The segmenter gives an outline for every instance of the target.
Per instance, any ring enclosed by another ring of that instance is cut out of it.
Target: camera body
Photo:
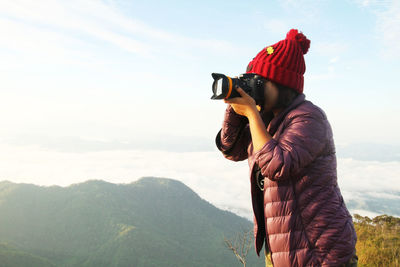
[[[264,90],[265,78],[256,74],[247,73],[243,74],[238,77],[232,78],[223,74],[215,73],[211,73],[214,80],[212,86],[213,96],[210,98],[215,100],[222,99],[228,99],[236,97],[241,97],[240,93],[234,88],[239,87],[243,89],[243,90],[255,100],[256,104],[262,108],[264,103]]]

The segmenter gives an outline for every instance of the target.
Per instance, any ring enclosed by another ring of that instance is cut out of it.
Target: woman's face
[[[279,92],[277,86],[272,82],[268,80],[264,83],[264,111],[267,112],[271,111],[277,102]]]

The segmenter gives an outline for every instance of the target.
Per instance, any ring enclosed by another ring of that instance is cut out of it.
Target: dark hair
[[[275,108],[285,108],[289,106],[292,102],[300,93],[298,92],[294,89],[281,84],[275,83],[277,87],[279,92],[277,101],[274,107]]]

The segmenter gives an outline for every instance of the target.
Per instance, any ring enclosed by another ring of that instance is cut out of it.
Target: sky
[[[400,1],[351,0],[333,1],[290,0],[272,1],[124,1],[0,0],[0,159],[0,180],[48,185],[66,186],[91,179],[99,179],[119,183],[129,183],[143,176],[154,176],[174,178],[182,181],[211,203],[250,218],[251,208],[247,163],[226,161],[215,147],[215,136],[221,126],[226,103],[211,99],[212,71],[235,76],[245,72],[246,65],[260,50],[285,38],[287,32],[293,28],[303,32],[312,43],[305,57],[306,67],[304,92],[306,98],[324,110],[332,126],[338,158],[338,178],[345,200],[357,198],[361,202],[369,197],[387,198],[400,205],[400,130],[398,114],[400,114],[398,77],[400,70]]]

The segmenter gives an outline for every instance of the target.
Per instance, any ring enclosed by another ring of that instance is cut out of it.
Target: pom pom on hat
[[[310,40],[306,38],[306,36],[302,33],[301,32],[299,33],[297,29],[292,29],[287,33],[286,38],[286,39],[291,40],[293,40],[297,41],[301,48],[303,52],[303,54],[305,54],[307,53],[310,46]]]

